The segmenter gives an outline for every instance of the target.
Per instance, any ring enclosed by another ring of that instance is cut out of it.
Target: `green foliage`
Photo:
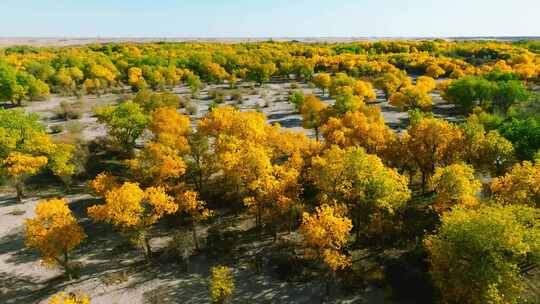
[[[289,96],[289,100],[294,106],[297,111],[299,111],[302,107],[304,102],[305,96],[303,92],[301,91],[296,91]]]
[[[450,84],[444,93],[444,97],[448,100],[462,107],[466,112],[470,112],[476,106],[480,106],[485,109],[492,109],[504,114],[513,104],[527,100],[529,94],[527,90],[521,82],[516,80],[502,80],[492,81],[480,76],[470,76],[465,78],[454,81]],[[498,79],[505,79],[503,76]]]
[[[133,102],[140,105],[142,109],[145,113],[150,113],[158,108],[163,107],[167,107],[171,108],[176,109],[180,106],[181,100],[179,96],[171,92],[153,92],[145,89],[138,92],[136,96],[134,97]]]
[[[141,136],[150,119],[144,114],[143,110],[139,104],[128,101],[115,106],[107,106],[96,109],[96,115],[98,118],[98,122],[103,123],[106,125],[109,131],[109,135],[112,136],[120,148],[127,152],[131,152],[135,145],[135,141]]]
[[[351,93],[345,93],[337,96],[335,104],[333,106],[334,111],[339,115],[342,115],[348,112],[354,112],[360,109],[364,104],[363,100],[362,98]]]
[[[48,148],[41,145],[42,143],[47,144],[45,128],[38,121],[38,115],[25,113],[23,110],[10,110],[0,109],[0,157],[6,157],[10,152],[17,151],[25,153],[31,153]]]
[[[412,109],[408,111],[407,112],[409,119],[409,125],[414,125],[421,121],[422,119],[427,118],[434,118],[433,113],[431,112],[425,112],[420,109],[416,108],[417,109]]]
[[[457,208],[442,216],[442,223],[436,234],[429,236],[425,241],[426,247],[429,253],[432,277],[436,286],[441,292],[443,303],[479,303],[520,303],[520,296],[524,288],[524,277],[522,271],[530,265],[538,264],[540,260],[540,213],[537,209],[519,206],[494,206],[482,206],[476,210]]]
[[[185,80],[191,91],[192,95],[192,96],[196,96],[201,88],[203,87],[203,84],[200,78],[196,75],[191,74],[186,77],[186,80]]]
[[[511,141],[515,149],[517,157],[521,160],[531,160],[534,158],[534,154],[540,149],[540,122],[532,118],[522,119],[513,118],[509,121],[502,124],[499,128],[499,132],[506,138]]]

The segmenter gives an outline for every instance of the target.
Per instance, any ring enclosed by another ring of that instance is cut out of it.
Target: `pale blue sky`
[[[74,36],[143,37],[245,37],[360,36],[487,36],[491,35],[526,36],[540,36],[540,0],[357,0],[158,0],[1,0],[0,5],[0,36]]]

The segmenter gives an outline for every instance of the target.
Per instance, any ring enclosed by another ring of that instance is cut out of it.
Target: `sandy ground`
[[[202,255],[193,256],[186,272],[175,264],[160,263],[148,265],[142,262],[140,255],[135,251],[125,249],[121,238],[106,225],[92,224],[86,216],[86,208],[96,202],[90,195],[82,193],[64,196],[90,237],[75,251],[75,258],[82,263],[81,278],[69,282],[62,280],[59,270],[43,267],[36,252],[25,248],[24,241],[24,220],[34,216],[34,207],[40,199],[60,194],[53,192],[27,193],[28,197],[21,205],[15,202],[13,193],[8,190],[0,193],[0,299],[6,303],[45,303],[51,295],[63,290],[86,293],[91,296],[93,304],[128,303],[154,303],[151,299],[160,299],[160,303],[209,303],[207,281],[210,266],[217,263],[216,259]],[[306,283],[292,283],[279,280],[272,270],[272,265],[267,265],[261,274],[256,274],[245,257],[228,262],[234,269],[234,276],[237,282],[237,291],[234,297],[235,303],[319,303],[324,284],[320,278]],[[301,119],[287,100],[291,83],[273,82],[255,90],[253,95],[244,95],[245,99],[240,106],[241,110],[254,110],[263,100],[261,93],[265,95],[264,100],[271,101],[269,106],[260,108],[266,115],[270,123],[280,123],[283,127],[311,133],[301,127]],[[96,122],[91,110],[98,105],[117,102],[118,95],[109,94],[100,97],[90,96],[83,97],[85,114],[77,121],[86,126],[81,135],[86,141],[106,134],[106,129]],[[373,288],[365,290],[359,290],[352,294],[337,290],[330,303],[371,303],[390,304],[380,289]],[[27,103],[26,110],[39,114],[43,123],[49,127],[67,122],[54,118],[54,111],[63,99],[74,103],[77,98],[54,96],[47,101]],[[399,111],[383,100],[379,91],[379,98],[373,103],[380,106],[387,123],[398,132],[407,126],[407,114]],[[198,106],[198,113],[191,117],[194,124],[206,114],[211,101],[207,92],[222,86],[209,85],[200,94],[200,98],[194,101]],[[453,111],[451,107],[440,103],[440,98],[435,94],[436,105],[434,111],[437,116],[450,118]],[[301,90],[308,94],[321,92],[300,83],[298,88],[293,90]],[[112,283],[106,278],[118,276],[125,273],[125,282]],[[189,94],[186,87],[177,87],[173,91],[184,98]],[[166,238],[156,237],[152,243],[158,248],[166,243]],[[54,135],[60,139],[66,132]],[[327,103],[334,103],[332,99],[324,98]]]
[[[260,87],[254,87],[248,83],[239,84],[239,88],[254,94],[244,94],[244,100],[240,103],[227,99],[222,105],[236,105],[243,111],[259,110],[265,114],[269,123],[279,123],[282,127],[306,133],[314,137],[314,131],[303,129],[301,117],[288,101],[289,92],[302,91],[306,94],[312,94],[321,95],[321,91],[302,83],[296,83],[297,88],[291,89],[291,82],[272,82]],[[97,122],[93,114],[95,107],[118,102],[120,95],[116,94],[107,94],[99,97],[93,96],[84,96],[80,99],[84,105],[83,116],[79,119],[67,121],[56,119],[54,112],[58,107],[61,101],[67,101],[71,103],[78,102],[77,98],[54,95],[45,101],[28,102],[25,108],[29,112],[40,114],[42,123],[49,128],[58,125],[64,125],[64,131],[59,134],[54,134],[54,137],[61,138],[68,133],[68,125],[76,121],[84,128],[80,137],[87,141],[95,139],[106,135],[106,128]],[[388,125],[397,132],[403,131],[408,124],[408,114],[392,106],[384,99],[383,93],[377,89],[377,99],[369,103],[379,106]],[[227,89],[228,85],[217,85],[211,84],[200,91],[198,98],[191,100],[197,107],[197,113],[190,116],[194,126],[199,119],[205,116],[212,101],[208,94],[212,91],[218,89]],[[434,91],[432,95],[434,103],[433,113],[437,117],[456,122],[456,111],[453,105],[447,104],[442,100],[438,93]],[[187,87],[183,86],[174,87],[173,92],[185,100],[191,96]],[[332,105],[335,100],[324,96],[322,100]],[[181,109],[182,113],[186,114],[185,109]]]
[[[183,271],[178,264],[166,262],[146,264],[137,251],[129,250],[122,246],[122,239],[106,225],[92,224],[86,216],[85,209],[97,201],[87,194],[65,196],[71,208],[89,236],[74,253],[74,258],[83,264],[80,278],[69,281],[62,280],[60,270],[44,267],[40,262],[37,252],[24,248],[24,220],[34,216],[34,209],[39,196],[49,196],[55,193],[34,193],[35,197],[25,200],[21,205],[15,202],[12,194],[3,194],[0,198],[0,285],[0,297],[4,303],[46,303],[50,296],[62,290],[87,294],[91,297],[93,304],[127,303],[152,303],[159,298],[159,303],[209,303],[208,284],[209,268],[219,262],[215,259],[202,254],[192,257],[188,269]],[[305,283],[294,283],[279,280],[272,271],[272,265],[266,263],[262,273],[257,274],[251,265],[250,254],[254,247],[249,243],[235,260],[223,263],[234,268],[234,277],[237,283],[234,303],[319,303],[324,286],[324,281],[318,279]],[[325,303],[372,303],[391,304],[380,289],[370,288],[350,294],[336,288],[332,300]],[[155,250],[167,242],[158,236],[152,243]],[[123,279],[111,281],[120,274]]]

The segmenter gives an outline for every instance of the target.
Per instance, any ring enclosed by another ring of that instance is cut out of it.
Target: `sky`
[[[5,37],[299,37],[444,37],[469,36],[540,36],[540,0],[332,0],[140,0],[0,0],[0,36]]]

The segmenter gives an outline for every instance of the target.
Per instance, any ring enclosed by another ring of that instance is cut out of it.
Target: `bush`
[[[190,115],[196,115],[198,112],[198,106],[194,103],[195,102],[189,101],[185,103],[184,108],[185,106],[186,112]]]
[[[215,100],[211,102],[208,107],[208,111],[211,112],[215,110],[218,106],[218,104]]]
[[[64,126],[59,124],[55,125],[50,126],[50,131],[52,134],[56,134],[60,133],[64,131]]]
[[[83,102],[81,101],[80,100],[74,103],[68,103],[70,102],[63,100],[65,101],[61,101],[59,107],[54,110],[55,113],[57,118],[63,119],[65,120],[78,119],[82,117],[82,112],[81,107],[82,109]]]
[[[244,100],[242,92],[239,90],[234,90],[231,95],[231,99],[237,102],[238,103],[240,103]]]
[[[68,132],[72,134],[81,134],[85,127],[83,124],[77,121],[71,121],[67,123],[65,127]]]
[[[235,288],[235,284],[234,279],[232,276],[232,269],[228,267],[224,266],[216,266],[211,268],[211,275],[209,283],[211,298],[213,303],[228,303],[233,293]]]
[[[217,103],[223,103],[225,100],[225,94],[223,90],[217,89],[209,92],[209,96]]]
[[[233,251],[235,240],[236,233],[225,230],[223,226],[218,225],[209,228],[207,233],[206,242],[207,248],[210,253],[219,253],[219,257],[227,257],[231,256]]]
[[[183,263],[186,268],[190,257],[192,256],[195,251],[195,245],[191,233],[184,231],[178,231],[173,234],[172,239],[168,243],[165,249],[165,253],[167,257],[173,261]]]
[[[299,110],[302,106],[304,102],[304,97],[305,99],[304,93],[301,91],[296,91],[289,96],[289,100],[294,106],[296,110]]]

